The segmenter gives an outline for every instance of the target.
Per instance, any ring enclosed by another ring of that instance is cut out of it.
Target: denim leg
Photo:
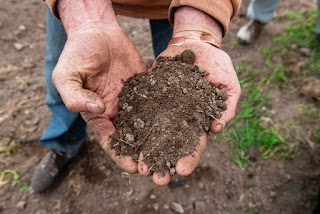
[[[271,21],[273,18],[279,2],[279,0],[252,0],[248,8],[247,13],[247,17],[253,20],[255,20],[259,21],[263,23],[267,23]]]
[[[40,139],[40,143],[44,146],[50,149],[64,152],[69,158],[74,157],[85,142],[86,134],[86,124],[81,117],[79,113],[70,112],[64,104],[57,90],[53,84],[51,79],[53,70],[65,45],[67,38],[64,28],[61,22],[52,16],[51,12],[48,9],[47,16],[47,43],[45,61],[45,77],[47,94],[46,97],[46,103],[52,114],[52,116],[47,128]]]
[[[318,15],[317,20],[316,29],[316,33],[319,34],[320,34],[320,0],[317,0]]]
[[[155,57],[157,57],[161,52],[165,50],[168,44],[172,37],[173,29],[168,19],[163,19],[161,20],[149,20],[150,24],[152,36],[153,50]]]

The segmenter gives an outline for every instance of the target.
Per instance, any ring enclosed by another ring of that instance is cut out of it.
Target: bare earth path
[[[144,178],[139,175],[130,175],[120,170],[102,150],[92,136],[87,147],[71,165],[65,174],[65,178],[57,188],[50,192],[40,195],[27,191],[20,190],[18,186],[0,183],[0,212],[5,214],[26,213],[44,214],[49,213],[136,213],[178,213],[177,209],[181,206],[185,213],[203,214],[220,213],[285,213],[290,214],[310,213],[315,203],[319,185],[319,167],[318,142],[312,146],[306,138],[300,138],[299,152],[296,158],[291,160],[272,158],[268,160],[259,159],[255,162],[250,162],[245,168],[241,168],[230,161],[230,145],[223,143],[215,143],[216,136],[212,135],[199,165],[183,188],[156,187],[149,178]],[[0,171],[11,168],[23,176],[22,180],[29,181],[34,167],[46,152],[37,142],[50,118],[50,113],[45,105],[45,86],[43,77],[45,42],[45,4],[39,0],[7,0],[0,3]],[[283,30],[288,21],[280,16],[288,10],[298,11],[315,5],[315,1],[301,0],[299,1],[281,1],[278,13],[279,19],[268,25],[260,40],[252,48],[237,46],[233,48],[235,31],[247,20],[244,16],[248,1],[244,1],[240,13],[231,24],[229,35],[225,38],[223,47],[230,55],[236,66],[246,58],[252,59],[252,67],[263,70],[264,60],[258,50],[262,47],[273,47],[272,34]],[[310,102],[303,97],[297,95],[295,89],[284,91],[277,87],[265,89],[271,91],[273,117],[274,123],[282,123],[288,120],[300,121],[304,118],[296,112],[300,103]],[[152,48],[149,28],[147,20],[141,20],[119,17],[121,23],[140,50],[146,61],[152,62]],[[298,128],[306,133],[314,124],[305,121],[304,126]],[[12,152],[2,152],[4,147]],[[10,174],[5,180],[11,178]]]

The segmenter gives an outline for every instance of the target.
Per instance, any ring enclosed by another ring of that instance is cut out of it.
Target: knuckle
[[[67,100],[63,102],[65,103],[65,104],[68,109],[73,112],[77,111],[77,108],[75,103],[71,100]]]

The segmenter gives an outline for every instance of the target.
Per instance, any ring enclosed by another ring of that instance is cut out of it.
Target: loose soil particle
[[[136,161],[141,151],[143,154],[145,163],[149,166],[151,172],[157,172],[164,173],[168,168],[171,174],[175,173],[175,164],[179,158],[193,154],[197,145],[200,137],[203,133],[208,131],[213,118],[217,120],[221,117],[221,112],[227,109],[224,102],[227,98],[227,94],[212,85],[204,79],[206,72],[193,64],[195,61],[195,56],[192,51],[188,50],[172,58],[164,57],[160,57],[151,73],[141,73],[127,80],[124,84],[123,90],[120,95],[118,115],[114,118],[113,122],[117,130],[112,139],[111,148],[116,150],[116,155],[131,155]]]

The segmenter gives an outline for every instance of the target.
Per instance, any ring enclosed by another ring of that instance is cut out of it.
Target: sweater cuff
[[[232,18],[236,15],[240,7],[241,1],[242,0],[172,0],[169,10],[169,19],[173,24],[173,16],[176,8],[183,6],[189,6],[195,8],[204,12],[216,19],[219,23],[220,22],[223,27],[223,36],[225,36],[228,30],[229,23]]]
[[[57,4],[58,0],[44,0],[47,4],[49,8],[52,13],[56,18],[60,19],[60,18],[57,8]]]

